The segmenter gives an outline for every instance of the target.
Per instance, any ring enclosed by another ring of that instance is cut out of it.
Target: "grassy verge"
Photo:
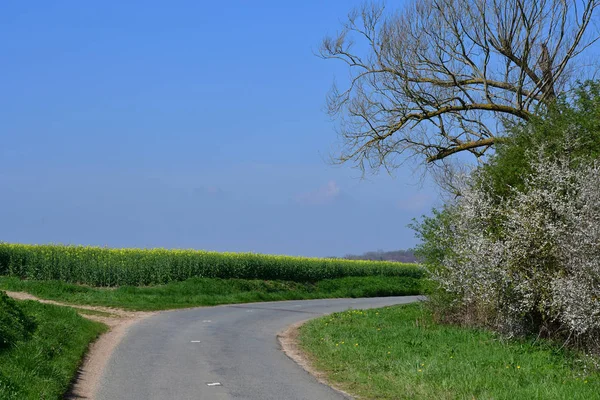
[[[25,316],[33,322],[30,333],[19,340],[15,341],[11,346],[0,349],[0,399],[15,399],[19,400],[32,399],[61,399],[68,387],[90,342],[105,330],[105,326],[82,318],[71,308],[46,305],[31,301],[17,302],[19,308]]]
[[[593,399],[600,399],[600,373],[568,353],[548,343],[528,341],[502,341],[495,335],[486,331],[434,324],[430,315],[421,304],[364,311],[348,311],[311,321],[300,329],[300,343],[313,359],[317,368],[327,373],[330,380],[337,383],[349,391],[367,399]]]
[[[322,280],[315,283],[302,283],[286,281],[277,281],[207,278],[192,278],[185,281],[162,285],[141,287],[127,286],[116,288],[97,288],[66,283],[59,281],[43,281],[21,280],[16,277],[0,277],[0,289],[14,291],[25,291],[41,298],[75,304],[98,305],[136,310],[156,310],[235,303],[326,298],[365,297],[405,295],[415,295],[423,292],[424,280],[411,277],[397,276],[348,277]]]

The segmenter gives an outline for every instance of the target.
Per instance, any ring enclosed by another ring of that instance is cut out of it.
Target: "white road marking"
[[[209,320],[204,320],[201,322],[205,323],[209,323],[213,321]]]
[[[214,383],[207,383],[207,386],[221,386],[221,383],[217,382],[212,382]]]
[[[191,343],[201,343],[201,341],[199,340],[192,340]]]

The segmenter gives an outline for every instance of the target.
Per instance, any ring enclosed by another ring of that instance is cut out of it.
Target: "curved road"
[[[345,399],[342,395],[326,386],[319,383],[280,350],[276,334],[294,323],[326,314],[353,308],[373,308],[418,301],[418,296],[376,298],[316,300],[242,304],[192,309],[162,313],[142,321],[131,328],[127,335],[114,352],[104,372],[96,400],[165,400],[169,399],[180,400],[246,399],[251,400],[322,400]]]

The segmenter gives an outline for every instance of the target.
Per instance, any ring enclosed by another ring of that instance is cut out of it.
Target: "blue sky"
[[[409,164],[390,177],[385,172],[362,179],[358,169],[331,166],[325,161],[337,143],[335,124],[324,112],[325,96],[334,78],[341,84],[348,75],[343,65],[314,56],[323,36],[335,32],[356,1],[253,2],[155,1],[86,2],[76,1],[5,1],[0,4],[0,72],[0,241],[31,243],[63,243],[110,246],[188,248],[314,256],[336,256],[379,249],[388,250],[411,247],[417,242],[407,224],[439,203],[431,184],[420,181],[422,171]]]

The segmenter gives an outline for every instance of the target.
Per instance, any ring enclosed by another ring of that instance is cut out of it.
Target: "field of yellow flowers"
[[[293,281],[298,282],[315,282],[320,280],[353,276],[401,276],[419,278],[424,275],[424,270],[417,265],[387,262],[360,261],[337,259],[326,259],[268,255],[249,253],[226,253],[192,250],[145,249],[118,249],[94,247],[55,245],[31,245],[0,243],[0,275],[14,276],[26,279],[43,280],[57,280],[103,287],[130,285],[137,286],[159,284],[185,280],[194,277],[217,278],[234,278]]]

